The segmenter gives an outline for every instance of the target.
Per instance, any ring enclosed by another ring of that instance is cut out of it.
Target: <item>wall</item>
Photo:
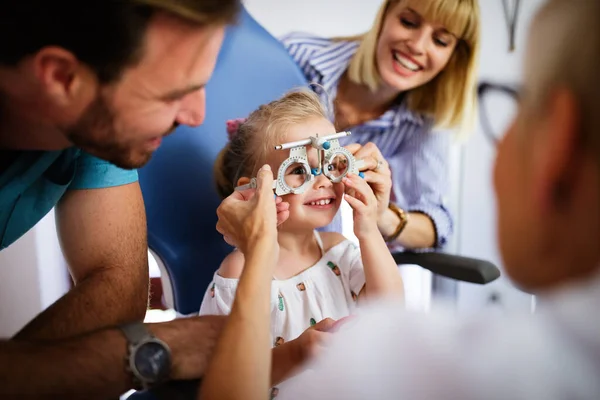
[[[477,126],[475,131],[463,147],[461,162],[461,175],[458,184],[461,189],[459,205],[459,252],[463,255],[491,260],[498,265],[502,265],[496,244],[496,225],[495,216],[496,208],[493,193],[492,178],[493,161],[495,157],[495,149]],[[515,52],[509,53],[508,32],[503,14],[502,1],[482,0],[482,43],[480,63],[480,79],[512,84],[520,82],[527,35],[531,19],[543,0],[531,0],[521,1],[521,10],[518,21]],[[504,277],[484,288],[470,284],[459,284],[459,309],[465,312],[471,312],[490,305],[492,295],[499,299],[495,305],[502,309],[530,309],[533,305],[533,297],[516,290]],[[501,118],[509,110],[501,108],[496,110]]]
[[[34,228],[9,247],[0,253],[0,337],[10,337],[40,312],[66,293],[69,287],[69,280],[65,262],[60,250],[56,234],[53,210]]]

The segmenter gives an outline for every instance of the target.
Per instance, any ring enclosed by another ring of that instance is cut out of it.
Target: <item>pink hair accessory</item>
[[[229,140],[231,141],[236,134],[238,133],[240,125],[244,123],[246,120],[246,118],[236,118],[238,119],[227,120],[226,123],[226,128]]]

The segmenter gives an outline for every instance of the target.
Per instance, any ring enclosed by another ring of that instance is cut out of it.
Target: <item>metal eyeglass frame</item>
[[[363,160],[358,160],[345,148],[340,145],[338,139],[352,134],[348,131],[345,131],[321,137],[317,134],[302,140],[276,145],[274,150],[283,150],[290,149],[290,156],[282,162],[278,170],[277,176],[273,184],[273,188],[277,196],[281,196],[289,194],[299,194],[303,193],[314,178],[322,173],[333,183],[339,183],[349,173],[359,174],[359,170],[364,166]],[[288,167],[293,164],[300,164],[303,168],[305,172],[305,179],[302,185],[294,188],[289,186],[285,180],[285,174]],[[330,172],[329,167],[334,159],[339,156],[343,156],[349,161],[345,172],[338,176],[335,176]],[[308,161],[307,148],[309,145],[317,149],[318,163],[318,167],[311,169]],[[235,190],[240,191],[256,188],[256,178],[252,178],[250,183],[236,187]]]

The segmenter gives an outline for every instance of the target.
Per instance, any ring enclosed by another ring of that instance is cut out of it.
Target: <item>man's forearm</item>
[[[23,341],[0,341],[0,399],[82,399],[97,399],[116,398],[132,387],[131,376],[126,370],[127,343],[122,332],[116,329],[106,329],[74,338],[47,343]],[[170,378],[176,380],[186,380],[197,379],[203,375],[217,339],[227,318],[218,316],[204,316],[202,317],[186,318],[159,324],[145,324],[149,331],[168,345],[170,349],[172,361]]]
[[[130,379],[125,370],[126,341],[118,330],[107,330],[91,335],[50,344],[21,341],[0,341],[0,397],[11,399],[77,398],[96,399],[116,398],[130,388]]]
[[[117,272],[105,270],[93,275],[78,284],[69,292],[23,328],[14,338],[19,340],[48,341],[72,337],[85,333],[137,320],[143,320],[147,306],[148,292],[148,277],[143,277],[129,280],[115,279],[110,275]]]

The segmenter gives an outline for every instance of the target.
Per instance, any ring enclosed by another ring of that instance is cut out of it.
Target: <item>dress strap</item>
[[[316,230],[314,232],[316,240],[321,252],[321,256],[323,256],[325,252],[324,253],[324,248],[322,240],[320,233]]]

